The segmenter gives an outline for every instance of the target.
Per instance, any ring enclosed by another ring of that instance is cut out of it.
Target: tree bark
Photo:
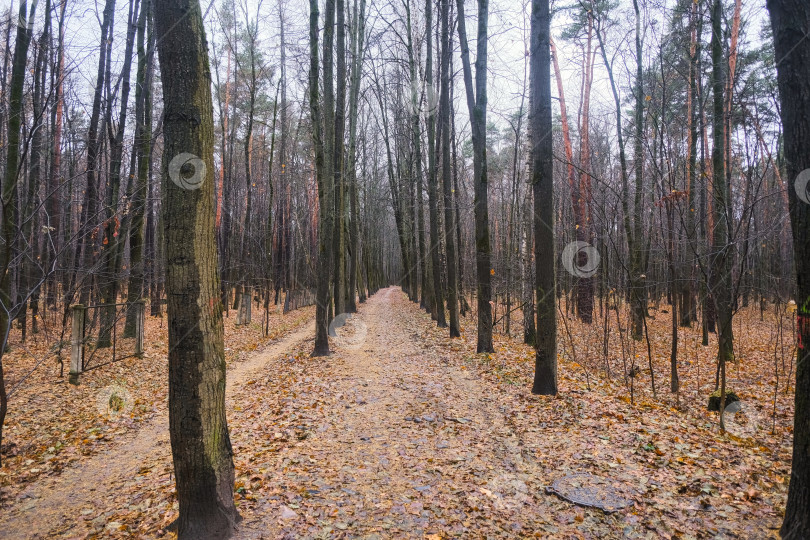
[[[117,301],[119,286],[119,271],[124,245],[121,222],[123,218],[118,211],[121,182],[121,171],[123,151],[123,140],[126,123],[130,85],[131,67],[136,30],[136,21],[139,9],[139,0],[131,0],[127,24],[127,34],[121,78],[120,110],[117,124],[118,128],[111,143],[106,215],[102,247],[101,258],[106,267],[105,277],[106,281],[101,284],[102,303],[109,305],[102,309],[102,321],[98,341],[98,347],[111,346],[111,327],[115,324],[116,308],[113,304]]]
[[[138,25],[137,50],[138,58],[138,69],[136,77],[136,132],[135,141],[138,163],[134,190],[132,191],[131,208],[132,215],[129,230],[129,247],[130,275],[127,290],[127,301],[131,303],[143,298],[144,266],[143,261],[144,221],[147,199],[149,165],[151,160],[152,116],[152,86],[153,48],[147,50],[146,27],[148,23],[150,35],[152,31],[152,0],[143,0]],[[136,310],[128,309],[124,336],[134,336],[136,321]]]
[[[432,272],[432,282],[431,289],[433,302],[430,307],[432,318],[437,321],[437,326],[442,328],[447,326],[444,304],[444,293],[441,278],[441,269],[439,253],[441,240],[438,209],[439,201],[436,144],[436,112],[430,108],[427,117],[428,187],[428,201],[430,228],[430,252]],[[432,17],[433,11],[432,0],[426,0],[425,9],[426,33],[426,86],[433,89],[433,62]]]
[[[317,0],[310,0],[310,50],[309,95],[313,144],[315,152],[315,167],[318,189],[319,218],[318,225],[318,265],[316,303],[316,329],[313,356],[324,356],[329,354],[328,332],[329,320],[329,287],[332,268],[333,180],[331,165],[331,149],[334,124],[332,66],[332,54],[334,15],[334,0],[327,0],[324,33],[324,113],[324,134],[321,130],[321,106],[319,92],[319,78],[320,64],[318,50],[318,25],[319,13]]]
[[[334,254],[333,295],[335,311],[335,316],[345,312],[345,279],[346,281],[344,214],[345,210],[344,167],[346,83],[347,72],[346,68],[345,5],[345,0],[335,0],[336,24],[336,60],[335,64],[336,70],[335,77],[337,85],[335,94],[334,119],[334,141],[332,157],[333,161],[334,187],[334,213],[333,246]]]
[[[351,257],[351,262],[349,268],[348,289],[347,296],[348,300],[347,311],[353,313],[357,311],[356,300],[356,293],[358,289],[358,270],[360,266],[359,217],[358,190],[356,169],[358,112],[360,93],[360,88],[364,51],[365,25],[365,14],[366,0],[359,0],[359,11],[355,0],[354,13],[355,22],[352,28],[351,46],[352,54],[352,66],[349,102],[350,112],[349,119],[350,123],[349,134],[349,158],[347,170],[350,195],[350,228],[349,249]],[[360,295],[361,301],[365,296],[361,291]],[[368,159],[364,152],[363,159]]]
[[[530,41],[530,115],[531,159],[532,184],[534,200],[534,214],[533,218],[535,243],[537,322],[535,369],[532,394],[557,395],[556,314],[556,293],[554,241],[553,169],[550,63],[550,16],[548,0],[536,0],[532,3]]]
[[[487,54],[488,0],[478,0],[477,55],[475,65],[475,89],[473,85],[465,23],[464,0],[457,0],[458,8],[458,27],[467,103],[471,121],[472,139],[474,150],[474,169],[476,261],[477,279],[478,327],[477,352],[495,352],[492,341],[491,280],[491,253],[488,210],[488,187],[486,145],[486,122],[487,100],[486,82],[487,70]]]
[[[713,248],[710,258],[712,278],[709,285],[718,316],[718,352],[717,359],[719,364],[721,397],[720,408],[720,426],[724,429],[725,385],[725,372],[727,361],[733,361],[733,333],[732,268],[734,248],[729,238],[730,202],[728,185],[725,172],[725,141],[723,125],[725,121],[724,106],[725,68],[722,37],[722,0],[714,0],[711,17],[712,27],[711,49],[713,70],[712,75],[713,99],[713,139],[712,158],[714,179],[712,193],[714,215]]]
[[[805,175],[810,167],[810,88],[806,85],[810,77],[810,42],[807,37],[810,26],[810,7],[805,0],[767,0],[774,37],[775,59],[784,133],[784,152],[786,169],[797,281],[797,357],[792,469],[784,520],[780,532],[784,540],[795,540],[810,538],[810,205],[807,201],[807,181],[803,185],[805,192],[801,200],[795,188],[797,178],[803,170]]]
[[[450,49],[449,24],[449,0],[441,0],[441,36],[442,44],[441,67],[441,89],[439,110],[441,129],[442,180],[444,199],[444,220],[446,256],[449,322],[449,331],[450,337],[460,337],[457,272],[458,266],[456,250],[454,218],[453,189],[451,172],[450,145],[450,57],[452,53]],[[460,10],[459,23],[463,16]]]
[[[209,60],[201,10],[198,0],[163,0],[155,4],[156,33],[162,37],[157,43],[163,84],[164,118],[164,176],[173,175],[164,181],[164,213],[166,252],[166,286],[168,301],[169,356],[169,407],[170,435],[179,505],[178,534],[180,540],[229,538],[239,517],[233,501],[234,476],[233,455],[225,413],[226,368],[224,353],[222,312],[215,232],[214,185],[214,131]],[[170,167],[177,158],[186,160],[179,171]]]
[[[0,381],[0,443],[2,443],[3,426],[7,410],[7,396],[2,362],[14,314],[12,295],[12,264],[17,253],[18,181],[20,169],[20,134],[24,100],[23,92],[25,79],[27,55],[32,33],[37,0],[33,0],[29,15],[26,0],[21,0],[19,10],[16,41],[12,63],[12,71],[9,85],[8,134],[6,140],[7,158],[0,195],[2,199],[2,232],[3,244],[0,250],[0,314]]]
[[[68,227],[67,218],[63,217],[62,210],[64,191],[61,184],[61,154],[64,102],[64,41],[65,13],[67,0],[60,0],[58,21],[56,60],[54,68],[53,80],[54,86],[54,104],[52,108],[52,136],[51,159],[48,189],[50,195],[47,205],[48,214],[47,218],[49,229],[57,234],[51,234],[51,241],[46,252],[46,267],[50,269],[62,247],[61,239],[64,229]],[[57,297],[57,276],[54,272],[49,279],[47,304],[55,308]]]

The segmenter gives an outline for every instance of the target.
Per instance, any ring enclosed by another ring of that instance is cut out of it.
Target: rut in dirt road
[[[503,534],[520,534],[535,502],[531,493],[541,490],[534,465],[522,455],[521,446],[480,379],[452,365],[420,337],[421,315],[398,289],[389,288],[378,293],[338,331],[330,358],[308,364],[307,377],[320,379],[317,400],[325,412],[302,441],[281,451],[260,481],[279,490],[253,502],[240,531],[240,538],[329,536],[344,531],[350,536],[380,535],[384,537],[420,536],[437,531],[463,533],[486,530]],[[473,492],[468,491],[470,483],[480,488]]]

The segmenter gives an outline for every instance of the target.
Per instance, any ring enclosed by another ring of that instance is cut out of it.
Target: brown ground
[[[694,366],[685,362],[680,410],[669,405],[665,360],[656,359],[659,397],[653,400],[644,375],[635,382],[635,404],[631,406],[614,357],[613,379],[606,378],[586,339],[579,344],[577,364],[561,345],[559,397],[547,398],[529,395],[532,350],[505,338],[497,338],[495,355],[474,355],[474,330],[453,341],[393,287],[379,292],[339,331],[329,358],[310,358],[312,329],[308,323],[229,371],[228,410],[237,471],[237,500],[243,519],[237,538],[551,537],[556,538],[773,537],[782,516],[789,463],[789,432],[782,424],[774,437],[750,424],[738,437],[719,434],[714,417],[690,403],[701,401],[698,382],[705,385],[710,369],[695,352]],[[0,521],[0,537],[152,537],[172,534],[161,530],[177,516],[164,412],[148,422],[134,435],[118,436],[101,452],[8,497]],[[633,504],[613,515],[574,505],[544,491],[557,477],[584,471],[605,479]],[[663,343],[654,346],[663,359]],[[747,388],[739,372],[738,388]],[[571,328],[577,337],[585,330]]]

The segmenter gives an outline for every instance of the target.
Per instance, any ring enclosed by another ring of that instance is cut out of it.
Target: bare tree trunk
[[[785,143],[784,149],[787,176],[795,187],[802,187],[806,190],[802,199],[795,189],[789,189],[790,214],[795,254],[797,282],[797,353],[792,468],[784,519],[780,532],[784,540],[797,540],[810,537],[810,252],[810,206],[807,202],[807,175],[810,168],[810,92],[807,85],[810,75],[810,43],[807,39],[807,31],[810,26],[810,8],[804,0],[767,0],[774,37],[775,55]],[[799,175],[805,175],[804,184],[796,181]]]
[[[722,0],[714,0],[712,11],[712,37],[711,44],[713,69],[712,74],[713,100],[713,143],[712,156],[714,181],[712,192],[714,214],[713,247],[711,254],[711,276],[710,285],[718,317],[718,352],[717,359],[719,364],[721,397],[720,404],[720,426],[724,429],[725,388],[726,384],[725,370],[728,361],[733,361],[732,290],[732,279],[733,247],[730,242],[729,233],[729,191],[725,173],[724,106],[725,69],[723,54],[722,31]]]
[[[470,114],[474,155],[475,224],[478,316],[478,329],[477,352],[495,352],[492,342],[491,279],[491,254],[488,209],[488,187],[486,145],[486,118],[487,96],[486,87],[487,65],[487,52],[488,0],[478,0],[477,55],[475,65],[475,89],[473,85],[465,23],[464,8],[464,0],[457,0],[458,8],[458,28],[468,109]]]
[[[538,327],[534,376],[532,394],[557,395],[556,312],[556,292],[554,244],[554,227],[552,139],[550,64],[550,17],[548,0],[537,0],[532,3],[530,45],[530,124],[532,181],[534,200],[534,218],[537,318]]]
[[[349,117],[350,124],[349,135],[349,158],[347,170],[349,177],[348,187],[350,191],[350,230],[349,247],[351,258],[349,269],[348,290],[347,294],[348,300],[347,311],[353,313],[357,311],[356,300],[356,293],[358,289],[358,270],[360,266],[359,223],[358,191],[356,170],[358,110],[359,105],[360,89],[364,50],[366,0],[359,0],[359,11],[355,0],[351,42],[352,62],[351,83],[349,101],[350,112]],[[361,291],[360,298],[365,299]],[[368,159],[364,152],[363,159]]]
[[[449,0],[441,0],[441,37],[442,43],[441,66],[441,83],[439,112],[441,127],[442,180],[444,199],[444,224],[445,234],[449,322],[449,329],[450,337],[460,337],[457,271],[458,266],[456,250],[454,219],[453,190],[451,171],[450,146],[450,101],[449,97],[450,85],[450,57],[452,53],[450,49],[449,26]]]
[[[346,67],[345,6],[345,0],[336,0],[336,13],[337,17],[336,26],[336,72],[335,77],[337,82],[334,119],[333,171],[334,175],[334,220],[335,224],[333,232],[334,266],[333,295],[335,310],[335,316],[345,312],[345,280],[346,280],[344,218],[345,207],[344,170],[344,153],[346,82],[347,71]]]
[[[23,240],[24,244],[22,250],[26,255],[23,261],[20,278],[21,296],[23,300],[18,317],[18,323],[21,330],[21,338],[24,343],[27,336],[27,312],[30,305],[32,334],[38,332],[37,322],[40,286],[39,279],[36,275],[37,269],[44,270],[39,264],[40,258],[40,239],[38,203],[42,174],[43,146],[43,134],[46,130],[44,106],[43,100],[45,96],[45,76],[47,69],[47,51],[50,27],[50,0],[46,0],[45,9],[46,17],[43,31],[35,48],[33,78],[32,112],[33,124],[30,133],[30,155],[28,181],[24,212],[21,217]]]
[[[92,233],[98,218],[98,169],[99,141],[98,134],[105,75],[107,70],[109,43],[112,39],[107,36],[111,33],[114,15],[115,0],[106,0],[101,27],[100,52],[93,102],[88,132],[86,151],[86,178],[85,201],[83,205],[79,222],[81,228],[76,256],[82,275],[78,276],[80,270],[76,269],[77,281],[81,289],[80,303],[87,304],[89,300],[93,277],[91,270],[95,254],[96,242]],[[66,293],[65,306],[70,305],[70,299],[66,295],[73,295],[69,289]]]
[[[697,256],[696,229],[695,225],[696,219],[697,183],[697,141],[698,135],[696,113],[698,96],[697,91],[697,64],[700,48],[697,35],[697,13],[698,5],[693,3],[690,10],[690,48],[689,52],[690,60],[689,66],[687,104],[688,142],[687,149],[688,154],[687,163],[688,170],[687,174],[688,188],[686,222],[685,227],[689,248],[685,256],[687,260]],[[686,327],[691,326],[694,307],[694,265],[685,265],[686,275],[682,288],[681,295],[680,325]]]
[[[333,91],[332,52],[334,24],[334,0],[327,0],[326,7],[323,50],[324,60],[324,134],[321,133],[321,121],[319,88],[318,23],[319,16],[317,0],[310,0],[310,50],[309,95],[313,145],[315,149],[315,165],[318,188],[319,216],[317,293],[316,294],[316,329],[313,356],[329,355],[328,331],[329,321],[329,290],[332,262],[333,197],[333,175],[331,157],[334,129],[334,96]]]
[[[168,301],[169,355],[169,406],[170,434],[179,505],[178,532],[179,540],[229,538],[239,517],[233,501],[234,477],[233,455],[225,413],[226,367],[224,353],[222,315],[215,235],[214,182],[214,133],[210,70],[201,10],[197,0],[163,0],[155,4],[156,33],[163,37],[157,42],[163,86],[164,120],[164,174],[170,176],[165,183],[164,214],[166,237],[166,284]]]
[[[577,241],[591,244],[593,240],[592,235],[591,211],[590,152],[590,99],[593,75],[594,54],[592,50],[593,20],[592,11],[587,14],[588,24],[587,37],[583,64],[582,83],[583,92],[581,108],[580,143],[580,171],[579,182],[572,191],[573,205],[575,217],[575,234]],[[594,288],[594,281],[592,276],[588,275],[576,276],[577,308],[577,315],[581,321],[590,324],[593,318]],[[576,252],[577,259],[575,263],[578,268],[588,265],[588,250],[581,249]]]
[[[48,181],[47,224],[50,235],[48,247],[45,251],[45,267],[50,269],[55,263],[57,255],[60,251],[62,246],[62,231],[69,226],[67,220],[62,214],[63,199],[65,192],[61,184],[61,154],[64,102],[64,39],[65,13],[67,0],[60,0],[58,19],[57,42],[55,66],[52,75],[54,90],[54,104],[51,111],[52,138],[50,171]],[[57,274],[52,272],[47,285],[47,295],[46,302],[48,306],[55,308],[57,300]]]
[[[109,304],[102,310],[102,324],[98,341],[98,347],[111,346],[110,329],[115,324],[116,308],[113,304],[117,301],[119,286],[119,269],[124,245],[121,222],[118,211],[120,191],[123,142],[130,89],[130,78],[137,19],[139,8],[139,0],[131,0],[127,24],[127,34],[121,82],[120,109],[115,137],[111,142],[109,184],[107,195],[107,208],[102,249],[102,260],[106,267],[105,277],[107,281],[101,284],[102,304]]]
[[[151,159],[152,88],[153,48],[147,50],[146,27],[148,23],[151,42],[152,24],[152,0],[143,0],[138,25],[137,49],[138,59],[138,67],[136,83],[136,133],[135,140],[138,163],[135,185],[131,198],[132,216],[129,231],[129,247],[130,275],[127,290],[127,301],[131,303],[143,298],[144,267],[143,260],[144,218],[146,210],[149,166]],[[136,321],[136,310],[128,309],[124,336],[134,336]]]
[[[37,0],[33,0],[29,14],[26,0],[21,0],[19,10],[17,30],[9,92],[8,126],[6,166],[0,194],[2,198],[2,232],[3,244],[0,252],[0,319],[0,443],[2,443],[3,427],[7,409],[7,394],[2,363],[15,310],[12,297],[12,264],[17,255],[18,230],[16,225],[18,212],[18,182],[20,170],[20,133],[24,98],[23,94],[26,69],[27,54],[32,32]]]
[[[439,255],[441,239],[441,232],[439,224],[439,201],[436,144],[436,115],[434,109],[429,109],[427,119],[428,165],[428,199],[430,230],[430,250],[432,273],[432,282],[431,289],[433,301],[431,307],[431,317],[437,321],[437,326],[442,328],[447,326],[445,314],[444,295],[441,278],[441,268]],[[426,0],[425,9],[426,31],[426,85],[429,89],[433,88],[433,60],[432,19],[433,9],[431,0]]]
[[[533,260],[534,245],[532,236],[533,218],[532,198],[527,194],[523,207],[522,242],[521,252],[522,258],[522,273],[521,277],[524,333],[523,342],[534,347],[537,343],[536,339],[537,335],[535,317],[534,283]]]

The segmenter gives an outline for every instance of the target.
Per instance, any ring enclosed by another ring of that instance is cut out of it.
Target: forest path
[[[244,519],[236,538],[397,537],[423,537],[430,534],[521,535],[534,530],[543,513],[533,508],[544,497],[536,464],[509,425],[491,388],[475,375],[449,362],[445,353],[423,338],[429,319],[397,289],[389,287],[369,299],[332,340],[333,354],[328,358],[308,360],[308,367],[290,380],[292,412],[287,417],[297,436],[276,433],[276,438],[302,439],[267,459],[244,459],[244,450],[237,448],[237,470],[251,468],[243,482],[254,494],[242,511]],[[234,434],[235,446],[256,446]],[[252,408],[246,393],[244,409]],[[276,418],[275,425],[284,424],[283,418]]]
[[[43,479],[27,487],[21,497],[26,501],[11,508],[0,517],[0,538],[16,539],[29,538],[47,538],[55,536],[82,537],[90,531],[102,529],[107,533],[115,532],[104,527],[114,518],[115,509],[121,510],[132,504],[127,489],[136,475],[142,475],[147,463],[166,463],[171,467],[167,409],[163,407],[159,415],[138,430],[122,436],[104,450],[87,459],[80,461],[78,466],[69,467],[60,475]],[[307,321],[243,362],[230,365],[227,377],[227,392],[229,396],[256,372],[268,363],[312,338],[312,325]],[[233,400],[228,400],[229,417],[233,408]]]
[[[693,417],[647,402],[634,406],[594,382],[590,392],[581,366],[562,360],[561,393],[553,399],[528,393],[534,357],[532,349],[501,340],[495,355],[474,355],[474,335],[462,326],[463,339],[451,339],[396,287],[378,291],[331,339],[332,355],[312,359],[312,320],[245,361],[229,366],[227,406],[236,475],[235,500],[242,518],[234,538],[367,538],[555,538],[774,537],[781,521],[784,491],[773,490],[774,483],[785,485],[786,474],[772,471],[771,449],[744,446],[696,425],[706,416]],[[112,440],[107,450],[27,487],[0,516],[0,538],[171,538],[164,528],[178,516],[165,410],[137,433]],[[557,478],[584,471],[620,491],[634,505],[615,514],[577,507],[544,491]]]

